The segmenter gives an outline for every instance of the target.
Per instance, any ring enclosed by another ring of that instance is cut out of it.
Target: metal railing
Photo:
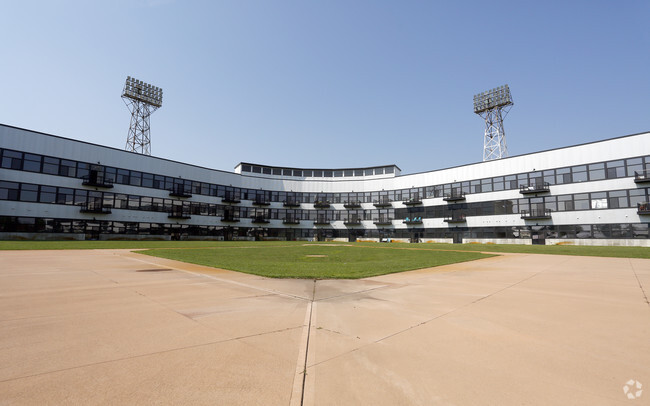
[[[534,209],[530,210],[523,210],[520,212],[522,220],[523,219],[550,219],[551,217],[551,209]]]

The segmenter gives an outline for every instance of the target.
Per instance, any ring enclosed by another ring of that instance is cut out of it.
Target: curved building
[[[584,144],[416,174],[403,174],[396,164],[358,168],[307,168],[281,167],[242,162],[229,173],[13,127],[0,124],[0,239],[293,239],[386,240],[437,242],[558,243],[649,246],[650,194],[650,133],[641,133]]]

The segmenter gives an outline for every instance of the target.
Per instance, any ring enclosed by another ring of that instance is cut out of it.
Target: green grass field
[[[339,279],[353,279],[406,271],[486,258],[492,256],[476,252],[470,252],[396,249],[386,245],[367,246],[335,244],[292,244],[281,246],[268,246],[260,243],[252,245],[211,248],[181,249],[156,249],[140,252],[149,255],[202,265],[254,274],[267,277],[282,278]]]
[[[554,245],[524,245],[466,244],[386,244],[357,242],[352,245],[357,246],[380,247],[394,247],[414,249],[467,251],[482,252],[524,253],[539,254],[609,257],[644,258],[650,258],[650,247],[621,247]],[[197,241],[0,241],[0,250],[38,250],[61,249],[144,249],[167,248],[235,247],[256,245],[267,246],[279,246],[311,244],[324,244],[322,243],[288,242],[284,241],[251,242],[243,241],[239,242]],[[346,243],[326,243],[330,244],[348,244]]]
[[[639,247],[548,246],[471,244],[427,244],[323,243],[287,242],[283,241],[269,242],[161,241],[4,241],[0,241],[0,250],[49,250],[72,249],[145,249],[144,254],[214,267],[278,278],[359,278],[455,263],[489,257],[483,252],[500,253],[520,253],[609,257],[650,258],[650,248]]]

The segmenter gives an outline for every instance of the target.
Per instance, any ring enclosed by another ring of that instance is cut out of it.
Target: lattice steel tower
[[[129,151],[135,152],[147,155],[151,155],[150,130],[150,115],[162,106],[162,89],[132,78],[128,76],[125,83],[122,98],[129,109],[131,113],[131,117],[130,126],[125,149]]]
[[[486,126],[484,140],[483,161],[503,158],[508,156],[503,120],[513,105],[511,94],[508,85],[504,85],[494,89],[474,95],[474,112],[480,116],[485,120]]]

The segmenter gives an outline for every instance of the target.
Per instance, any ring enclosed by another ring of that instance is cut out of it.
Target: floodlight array
[[[124,91],[122,96],[126,97],[146,103],[156,107],[162,107],[162,100],[163,92],[161,88],[149,84],[128,76],[125,83]]]
[[[511,93],[507,84],[493,89],[474,95],[474,112],[477,114],[494,108],[501,107],[513,104]]]

